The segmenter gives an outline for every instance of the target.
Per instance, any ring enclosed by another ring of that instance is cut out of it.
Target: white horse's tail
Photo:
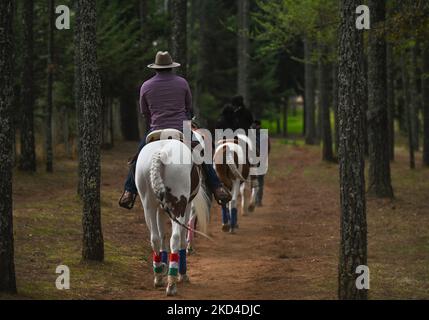
[[[230,153],[227,149],[226,154],[226,162],[228,166],[233,175],[241,181],[245,181],[245,180],[240,171],[236,165],[234,161],[234,157],[233,156],[231,151]]]

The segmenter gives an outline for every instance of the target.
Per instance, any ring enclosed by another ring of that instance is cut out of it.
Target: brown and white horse
[[[250,182],[250,169],[251,167],[248,156],[249,151],[252,150],[253,146],[250,140],[246,135],[238,134],[235,139],[225,139],[218,142],[214,156],[214,163],[215,169],[222,183],[228,188],[232,195],[232,199],[228,205],[222,206],[222,231],[234,233],[235,229],[238,228],[237,219],[238,221],[237,207],[238,195],[241,194],[241,207],[243,216],[247,215],[249,211],[253,211],[255,207],[256,185],[252,182],[251,189],[250,204],[246,189]]]
[[[168,275],[168,282],[166,290],[167,295],[177,295],[177,282],[181,280],[187,280],[186,269],[186,234],[192,205],[198,219],[200,229],[205,232],[208,221],[210,206],[210,199],[204,188],[201,187],[202,176],[197,167],[192,162],[192,153],[190,148],[184,143],[180,141],[181,132],[173,129],[169,129],[173,139],[164,139],[158,140],[157,132],[151,133],[147,139],[149,143],[142,149],[138,157],[135,176],[137,189],[144,209],[145,220],[150,233],[150,240],[153,252],[154,286],[159,287],[163,286],[163,277],[167,272],[167,263],[169,262]],[[165,228],[169,219],[171,223],[170,253],[168,262],[167,247],[165,240]]]

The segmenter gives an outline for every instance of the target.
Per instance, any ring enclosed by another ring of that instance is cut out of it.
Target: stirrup
[[[118,203],[120,207],[130,210],[133,209],[135,203],[136,197],[137,199],[137,194],[133,194],[133,197],[132,202],[127,205],[123,203],[122,204],[122,200],[124,196],[126,191],[125,190],[120,198]]]

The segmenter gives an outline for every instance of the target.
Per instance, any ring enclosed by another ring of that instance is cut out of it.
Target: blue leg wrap
[[[162,262],[168,265],[168,252],[164,251],[163,251],[160,252],[161,256],[161,262]]]
[[[223,207],[222,205],[222,223],[224,224],[228,224],[229,220],[229,212],[228,208],[224,205]]]
[[[186,274],[187,269],[186,260],[186,249],[182,249],[180,250],[179,251],[179,274],[183,274],[182,275]]]
[[[232,208],[231,211],[231,226],[234,227],[237,225],[237,210],[236,208]]]

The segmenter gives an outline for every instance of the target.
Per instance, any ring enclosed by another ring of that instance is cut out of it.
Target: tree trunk
[[[132,92],[124,91],[119,98],[120,109],[121,119],[121,128],[122,134],[125,140],[130,141],[138,141],[140,140],[138,111],[135,96]]]
[[[367,124],[369,155],[369,179],[368,194],[381,198],[393,198],[393,192],[391,184],[389,146],[387,142],[389,136],[388,132],[387,101],[387,84],[386,79],[387,75],[386,66],[386,46],[384,34],[380,32],[380,26],[385,22],[385,0],[370,0],[369,4],[371,15],[371,22],[379,28],[370,31],[369,35],[368,58],[368,101]]]
[[[81,24],[80,20],[81,18],[80,7],[77,0],[75,2],[75,17],[74,40],[74,91],[75,105],[77,124],[77,142],[78,164],[78,176],[77,193],[82,199],[83,179],[83,161],[82,148],[83,126],[83,108],[81,96],[82,96],[81,79],[81,69],[80,46]]]
[[[408,135],[409,153],[409,160],[410,168],[413,169],[415,168],[414,143],[412,126],[411,122],[412,122],[411,118],[414,111],[413,103],[409,100],[411,99],[410,94],[410,90],[409,77],[407,69],[407,58],[406,60],[407,51],[401,55],[401,66],[402,80],[404,96],[404,104],[403,106],[406,119]]]
[[[238,94],[242,95],[244,100],[245,105],[250,108],[249,87],[249,81],[248,77],[249,67],[249,0],[238,0],[238,12],[237,16],[238,20],[238,44],[237,48],[238,58]]]
[[[323,146],[322,153],[322,158],[324,161],[335,162],[332,146],[332,140],[331,123],[330,116],[329,99],[329,95],[328,82],[330,69],[329,65],[326,61],[327,55],[327,51],[325,46],[321,46],[320,50],[321,49],[319,61],[318,79],[319,87],[319,111],[321,114],[321,137]]]
[[[35,149],[34,126],[33,116],[34,102],[34,68],[33,64],[34,58],[33,50],[34,46],[33,35],[34,0],[29,0],[24,2],[22,11],[23,15],[23,53],[22,93],[22,100],[21,127],[20,133],[21,139],[21,145],[20,170],[34,172],[36,171],[36,158]]]
[[[104,247],[101,223],[100,200],[100,153],[101,131],[101,85],[98,71],[97,62],[96,21],[96,0],[79,0],[81,20],[80,51],[81,85],[82,95],[83,117],[82,155],[83,157],[83,217],[83,246],[82,255],[84,260],[91,260],[102,261],[104,258]]]
[[[424,76],[422,80],[422,95],[423,117],[423,165],[429,167],[429,45],[427,42],[424,47],[423,56],[423,71],[422,73]]]
[[[288,135],[288,113],[290,97],[287,97],[284,102],[283,107],[283,113],[282,111],[283,117],[283,121],[282,134],[285,139]]]
[[[410,108],[411,124],[413,142],[413,146],[415,151],[419,151],[419,119],[418,115],[419,111],[419,101],[418,78],[418,73],[417,64],[418,54],[418,50],[417,46],[413,46],[415,47],[411,49],[411,61],[410,72],[411,70],[410,79],[411,83],[410,84],[410,100],[412,107]]]
[[[332,91],[333,98],[332,101],[334,113],[335,131],[335,153],[338,157],[339,145],[339,131],[338,110],[338,67],[337,63],[334,63],[333,66],[332,74],[333,78]]]
[[[394,114],[395,116],[395,87],[394,83],[395,73],[395,67],[392,44],[388,44],[386,52],[387,66],[386,64],[387,72],[387,104],[388,132],[388,147],[390,160],[393,161],[395,157],[394,151],[395,145]]]
[[[48,5],[49,28],[48,33],[48,53],[47,76],[47,103],[45,113],[45,146],[46,168],[46,172],[53,172],[53,160],[52,137],[52,122],[53,100],[53,75],[55,67],[54,62],[54,54],[53,50],[54,46],[54,0],[49,0]]]
[[[181,63],[181,67],[176,70],[177,73],[186,78],[187,76],[187,12],[187,0],[171,0],[172,27],[172,56],[174,60]]]
[[[13,60],[14,50],[13,46],[14,40],[13,31],[14,1],[8,0],[0,1],[0,99],[0,200],[0,292],[5,292],[16,293],[16,285],[14,259],[13,215],[12,194],[13,142],[13,110],[12,106],[13,92]]]
[[[314,145],[316,142],[315,111],[315,71],[314,65],[311,61],[312,53],[312,45],[308,39],[304,39],[305,65],[305,140],[306,144],[310,145]]]
[[[367,265],[367,236],[364,161],[364,139],[362,122],[364,121],[363,106],[365,98],[364,91],[365,82],[361,62],[361,58],[364,45],[361,31],[357,30],[355,24],[355,9],[360,4],[360,0],[340,0],[341,24],[339,30],[339,95],[339,106],[338,110],[340,143],[339,153],[340,175],[341,230],[341,244],[340,248],[338,292],[340,299],[367,299],[367,289],[359,290],[356,286],[356,268],[360,265]]]

